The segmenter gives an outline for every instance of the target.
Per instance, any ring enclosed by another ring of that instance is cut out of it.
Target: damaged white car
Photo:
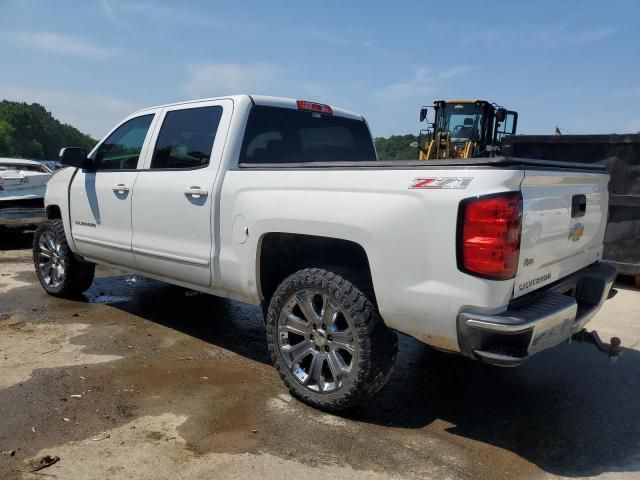
[[[21,228],[36,225],[45,220],[44,205],[44,196],[47,183],[53,172],[39,161],[30,160],[6,158],[0,158],[0,228]]]

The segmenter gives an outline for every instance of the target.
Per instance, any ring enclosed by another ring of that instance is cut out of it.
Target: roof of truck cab
[[[442,102],[447,103],[473,103],[480,102],[489,103],[488,101],[480,99],[473,100],[467,99],[453,99],[445,100],[447,99],[443,99],[441,100],[436,100],[434,103]]]
[[[236,100],[245,99],[249,98],[255,105],[285,108],[298,109],[297,100],[304,100],[316,103],[321,103],[314,100],[306,99],[298,99],[283,97],[260,95],[254,95],[244,94],[242,95],[235,95],[216,97],[204,98],[149,107],[140,110],[134,113],[140,113],[148,110],[176,106],[180,105],[195,104],[207,101],[221,100],[225,99]],[[363,116],[359,114],[342,108],[327,104],[330,106],[334,115],[350,118],[358,120],[363,120]]]

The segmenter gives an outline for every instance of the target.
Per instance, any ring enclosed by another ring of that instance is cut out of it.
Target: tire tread
[[[36,273],[41,284],[47,293],[53,296],[68,298],[76,297],[88,289],[93,282],[95,270],[95,265],[91,263],[81,261],[75,257],[67,242],[63,223],[61,219],[50,219],[40,224],[35,231],[33,243],[33,256]],[[56,236],[61,239],[61,249],[65,265],[65,276],[61,285],[56,288],[46,285],[43,281],[38,266],[38,242],[41,235],[48,230],[53,231]]]
[[[270,301],[267,317],[267,337],[269,350],[273,364],[287,387],[294,396],[307,404],[326,411],[339,411],[352,407],[380,390],[392,373],[398,350],[397,335],[385,325],[370,294],[366,294],[350,281],[334,272],[318,268],[308,268],[294,273],[285,279],[277,289]],[[320,401],[308,395],[305,388],[289,378],[284,370],[286,366],[282,364],[277,353],[277,321],[279,309],[287,299],[291,289],[310,287],[326,291],[339,301],[354,321],[360,352],[356,377],[349,389],[344,391],[342,395],[332,400]],[[355,278],[357,271],[344,273]]]

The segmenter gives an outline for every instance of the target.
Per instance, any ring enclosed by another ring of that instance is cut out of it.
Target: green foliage
[[[417,148],[409,145],[412,143],[417,142],[418,138],[416,135],[410,134],[404,135],[394,135],[387,138],[381,137],[374,138],[379,160],[415,160],[417,157]]]
[[[15,129],[7,122],[3,120],[0,120],[0,156],[13,156],[13,149],[12,140],[13,134]]]
[[[36,103],[31,104],[2,100],[0,104],[0,157],[19,157],[31,159],[53,160],[57,159],[60,148],[67,146],[83,147],[89,150],[95,145],[97,141],[68,124],[63,124],[54,118],[43,106]]]

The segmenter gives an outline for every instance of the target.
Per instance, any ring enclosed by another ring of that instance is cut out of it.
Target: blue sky
[[[141,107],[186,99],[240,93],[271,94],[322,101],[365,114],[375,136],[418,132],[418,109],[436,98],[484,98],[519,111],[520,133],[553,133],[556,124],[569,133],[615,133],[640,131],[640,1],[580,1],[490,2],[460,0],[456,2],[354,2],[208,1],[96,0],[58,1],[0,0],[0,98],[42,103],[59,118],[99,138],[121,117]]]

